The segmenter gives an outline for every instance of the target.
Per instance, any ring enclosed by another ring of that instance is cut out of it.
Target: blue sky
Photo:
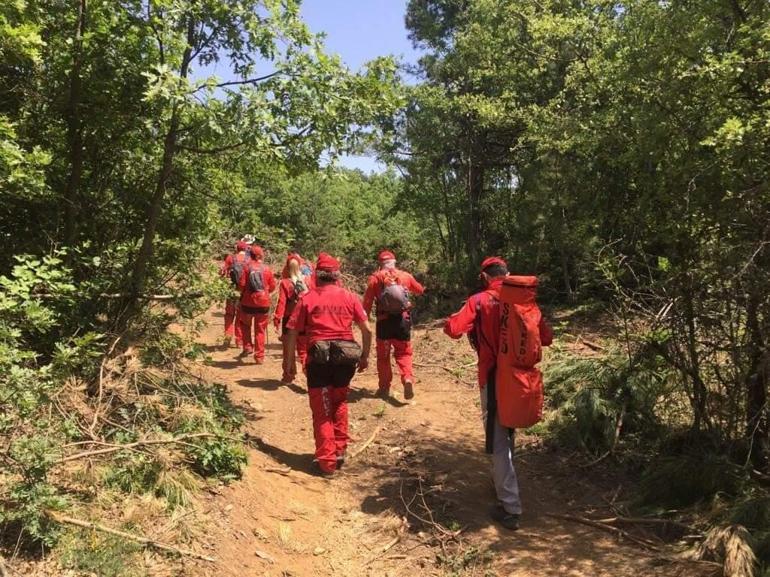
[[[382,55],[393,55],[401,58],[407,62],[416,62],[417,56],[407,36],[404,21],[407,0],[303,0],[302,13],[304,19],[313,32],[326,32],[326,47],[329,52],[339,54],[344,62],[352,69],[356,70],[367,61]],[[359,168],[365,172],[383,170],[372,157],[347,157],[341,160],[342,165],[352,168]]]

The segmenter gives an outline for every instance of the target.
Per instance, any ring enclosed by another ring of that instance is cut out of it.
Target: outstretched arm
[[[286,333],[284,334],[285,354],[283,361],[283,370],[285,375],[293,380],[296,375],[296,347],[298,331],[295,329],[287,329]]]
[[[444,332],[452,338],[457,339],[472,330],[476,316],[476,298],[470,297],[459,311],[453,314],[445,321]]]

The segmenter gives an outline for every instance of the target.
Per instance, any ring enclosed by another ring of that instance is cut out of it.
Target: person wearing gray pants
[[[492,474],[499,508],[509,515],[518,517],[522,514],[522,509],[516,472],[512,460],[515,431],[501,426],[496,414],[491,429],[493,437],[491,441],[492,455]],[[482,418],[486,430],[490,431],[488,420],[489,416],[487,399],[489,387],[485,387],[480,390]],[[501,513],[501,517],[507,516]]]
[[[493,477],[498,503],[490,512],[491,518],[507,529],[517,530],[522,509],[516,473],[512,463],[512,432],[501,426],[497,418],[494,376],[500,342],[500,310],[499,299],[502,283],[508,271],[506,262],[499,257],[489,257],[482,262],[480,277],[484,284],[485,289],[469,297],[461,309],[446,320],[443,332],[455,339],[467,334],[478,356],[478,381],[480,386],[482,414],[486,430],[487,452],[492,454],[493,466]]]

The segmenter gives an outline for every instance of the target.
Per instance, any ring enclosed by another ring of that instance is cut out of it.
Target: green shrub
[[[148,573],[142,568],[140,554],[142,550],[141,545],[118,537],[83,530],[73,532],[69,534],[62,545],[62,563],[66,568],[73,569],[101,577],[144,577]]]
[[[222,479],[228,480],[240,478],[242,471],[242,467],[247,463],[247,454],[241,445],[226,439],[216,438],[204,438],[194,443],[194,447],[188,448],[188,455],[193,459],[195,471],[204,476],[215,476]]]

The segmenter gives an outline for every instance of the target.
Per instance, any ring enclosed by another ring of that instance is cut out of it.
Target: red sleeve
[[[408,274],[407,283],[407,290],[412,294],[419,296],[423,294],[425,290],[423,286],[410,274]]]
[[[286,283],[282,281],[278,284],[279,290],[279,296],[277,305],[274,314],[274,319],[278,321],[282,320],[284,313],[286,309],[287,297],[288,299]]]
[[[250,266],[249,265],[245,266],[244,265],[238,285],[242,292],[246,288],[250,271]]]
[[[271,293],[275,291],[277,284],[272,270],[268,267],[265,268],[266,285],[268,293]]]
[[[472,330],[476,316],[476,305],[478,297],[475,295],[468,299],[462,309],[452,315],[445,321],[444,330],[445,334],[456,339]]]
[[[379,286],[379,280],[377,276],[373,274],[369,278],[366,291],[365,292],[363,300],[363,308],[366,314],[370,314],[373,306],[374,301],[377,295],[377,291]]]
[[[363,322],[368,320],[368,316],[365,311],[357,295],[350,293],[350,299],[352,304],[354,308],[353,314],[353,318],[354,322],[359,323]]]
[[[539,326],[540,338],[542,346],[550,346],[553,341],[553,331],[552,329],[545,319],[541,317],[540,325]]]
[[[296,330],[301,333],[305,330],[307,315],[307,308],[305,303],[301,300],[297,305],[287,323],[286,328],[289,330]]]
[[[220,276],[224,277],[228,275],[230,270],[232,266],[233,259],[232,255],[227,255],[224,260],[224,261],[220,267],[220,271],[219,272]]]

